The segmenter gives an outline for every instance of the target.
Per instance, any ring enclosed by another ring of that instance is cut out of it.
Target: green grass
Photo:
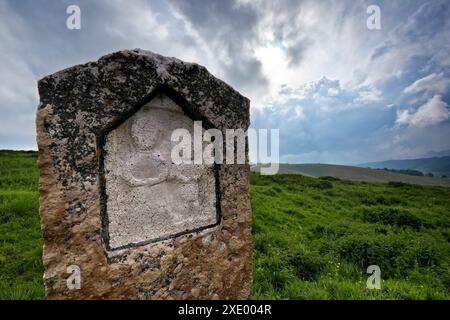
[[[42,280],[43,270],[41,259],[43,243],[40,230],[38,209],[39,205],[38,186],[38,174],[36,166],[36,152],[24,152],[0,151],[0,299],[46,299]]]
[[[251,191],[253,214],[254,267],[253,299],[450,299],[450,188],[418,186],[396,182],[383,184],[345,181],[331,178],[312,178],[296,175],[262,176],[251,174]],[[0,299],[46,299],[42,279],[43,269],[41,260],[42,240],[39,223],[38,177],[35,153],[0,151]],[[380,265],[383,279],[381,290],[366,290],[366,268],[372,264]]]
[[[251,189],[253,216],[254,276],[253,299],[450,299],[450,188],[417,186],[400,183],[370,183],[343,181],[332,178],[313,178],[294,175],[262,176],[252,172]],[[377,265],[381,267],[382,290],[370,290],[365,287],[368,275],[364,272],[369,265]]]
[[[291,164],[281,163],[279,166],[279,174],[298,174],[311,177],[333,177],[345,180],[371,182],[387,182],[394,181],[418,185],[442,186],[450,187],[450,178],[418,176],[409,175],[385,170],[365,168],[352,166],[328,164]],[[252,167],[252,171],[259,172],[260,165],[256,165]]]

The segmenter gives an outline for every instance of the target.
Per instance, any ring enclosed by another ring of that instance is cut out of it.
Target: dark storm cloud
[[[72,65],[98,59],[101,55],[121,49],[138,47],[204,65],[209,71],[230,84],[252,100],[252,126],[281,129],[281,157],[287,161],[361,162],[396,157],[423,155],[433,151],[449,150],[450,121],[443,107],[450,104],[450,92],[445,84],[450,80],[450,19],[450,5],[447,0],[374,1],[290,0],[229,0],[188,1],[130,0],[0,0],[0,148],[35,148],[34,116],[38,100],[36,83],[39,78]],[[381,6],[382,31],[369,31],[366,26],[366,7],[373,2]],[[77,31],[66,29],[66,7],[72,3],[81,7],[82,29]]]
[[[303,11],[302,6],[307,1],[295,0],[287,0],[285,1],[273,1],[264,3],[261,9],[265,13],[270,12],[272,16],[271,27],[274,37],[274,41],[280,45],[284,50],[289,61],[289,66],[298,66],[303,60],[305,51],[315,42],[305,31],[301,24]]]
[[[289,65],[292,66],[296,66],[300,64],[303,60],[304,56],[304,53],[306,49],[312,42],[312,40],[308,38],[306,38],[297,40],[295,44],[287,47],[286,52],[289,57]]]
[[[177,0],[170,1],[190,23],[204,41],[213,48],[221,62],[226,77],[235,85],[242,88],[246,88],[262,90],[268,85],[268,81],[263,74],[261,62],[254,56],[253,47],[258,41],[258,34],[257,29],[259,17],[258,13],[253,7],[246,5],[239,5],[232,1],[225,1],[215,0],[209,1],[193,0],[189,1]]]
[[[164,1],[151,6],[148,1],[136,0],[131,2],[122,0],[108,1],[93,1],[79,0],[75,2],[81,9],[81,30],[69,30],[66,26],[67,13],[65,9],[75,1],[37,0],[6,1],[0,0],[0,78],[2,85],[0,92],[0,148],[31,148],[35,146],[34,116],[38,100],[36,84],[38,79],[69,66],[97,59],[104,54],[122,49],[139,47],[151,50],[167,55],[172,55],[183,58],[194,49],[201,54],[201,49],[193,37],[185,32],[177,20],[170,15],[168,6]],[[157,16],[158,12],[165,15],[163,20]]]

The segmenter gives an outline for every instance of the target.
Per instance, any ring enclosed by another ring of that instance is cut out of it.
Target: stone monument
[[[212,75],[203,66],[137,49],[109,54],[96,61],[63,70],[39,80],[40,102],[37,113],[37,139],[39,151],[41,225],[44,239],[43,263],[46,292],[49,299],[246,299],[250,297],[252,278],[251,210],[249,199],[249,164],[175,164],[170,156],[175,144],[170,135],[178,128],[193,134],[194,121],[201,121],[202,130],[216,129],[225,134],[226,129],[249,129],[249,100]]]

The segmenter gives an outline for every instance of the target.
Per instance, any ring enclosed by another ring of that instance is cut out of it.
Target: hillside
[[[450,156],[446,156],[442,157],[423,158],[417,159],[395,160],[384,161],[361,164],[358,166],[364,167],[379,168],[383,169],[384,168],[399,170],[408,170],[408,169],[421,171],[423,174],[431,173],[436,176],[440,177],[444,175],[450,178]]]
[[[398,183],[375,183],[344,181],[328,178],[314,178],[296,175],[261,176],[252,172],[250,183],[252,212],[254,299],[450,299],[450,188],[409,185]],[[46,299],[42,278],[42,241],[39,222],[38,174],[36,166],[36,153],[0,151],[0,299]],[[379,265],[382,271],[382,290],[366,290],[367,275],[365,271],[369,264]]]
[[[409,185],[398,183],[371,183],[333,180],[329,178],[312,178],[296,175],[263,176],[253,173],[251,177],[251,188],[253,219],[254,269],[254,298],[260,299],[450,299],[450,188]],[[367,290],[366,285],[367,278],[366,269],[370,265],[378,265],[381,269],[382,281],[381,290]]]
[[[430,177],[414,176],[381,170],[366,168],[349,166],[326,164],[280,164],[279,174],[300,174],[305,176],[318,177],[323,177],[328,176],[344,180],[374,182],[391,182],[389,181],[421,185],[450,186],[450,178]],[[253,166],[251,171],[257,171],[258,166]]]

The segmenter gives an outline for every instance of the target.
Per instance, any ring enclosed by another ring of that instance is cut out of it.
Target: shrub
[[[322,190],[325,189],[329,189],[333,187],[333,185],[330,181],[326,180],[317,180],[315,183],[311,184],[311,187]]]
[[[355,264],[363,270],[365,271],[366,268],[371,265],[377,265],[381,268],[382,272],[385,277],[395,277],[397,269],[396,258],[399,257],[404,248],[404,243],[393,241],[392,239],[385,237],[370,238],[352,237],[348,237],[340,240],[338,247],[338,254],[347,261]]]
[[[309,238],[314,239],[320,238],[325,235],[326,235],[326,228],[322,225],[317,225],[311,229],[309,234]]]
[[[416,230],[419,230],[423,224],[423,221],[418,217],[406,210],[401,210],[397,208],[387,207],[373,207],[371,208],[364,208],[362,215],[364,221],[374,223],[381,223],[387,225],[392,225],[398,227],[410,227]]]
[[[291,215],[295,215],[297,218],[304,219],[305,217],[306,216],[297,210],[292,208],[286,208],[288,209],[283,209],[282,211],[287,214]]]
[[[327,269],[327,263],[323,258],[316,254],[310,252],[298,251],[288,259],[289,264],[293,267],[296,276],[306,281],[311,281],[317,279],[321,273]]]
[[[404,202],[400,199],[395,197],[386,197],[382,195],[377,195],[379,196],[367,196],[362,199],[361,202],[366,205],[397,205],[402,203]]]
[[[410,242],[405,248],[396,259],[395,263],[398,276],[404,277],[408,275],[411,270],[419,268],[422,270],[425,268],[433,268],[440,265],[442,259],[442,255],[439,250],[434,244],[430,243]]]
[[[391,181],[387,183],[389,184],[387,185],[394,187],[402,187],[410,185],[408,184],[403,182],[395,181]]]
[[[341,181],[341,179],[335,177],[329,176],[322,176],[324,177],[319,177],[320,180],[333,181]]]
[[[273,197],[277,196],[277,192],[271,187],[269,188],[268,188],[262,191],[261,193],[267,196],[269,196]]]
[[[272,187],[275,192],[278,193],[283,191],[282,188],[277,185],[275,185]]]

